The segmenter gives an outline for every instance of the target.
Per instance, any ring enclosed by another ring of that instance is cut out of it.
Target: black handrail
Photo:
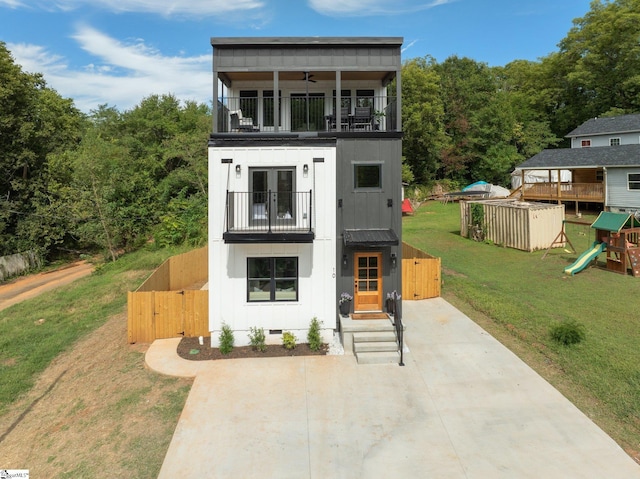
[[[404,366],[403,357],[403,328],[401,316],[401,309],[399,299],[399,295],[394,291],[391,298],[393,307],[394,317],[394,325],[395,327],[398,346],[399,347],[400,357],[399,366]]]

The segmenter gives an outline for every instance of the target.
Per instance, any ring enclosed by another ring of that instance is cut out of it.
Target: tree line
[[[66,251],[102,251],[113,260],[121,251],[139,246],[153,237],[156,244],[205,243],[207,231],[207,138],[210,131],[211,107],[193,102],[181,102],[171,95],[151,95],[127,112],[103,105],[85,115],[68,99],[60,97],[39,74],[25,73],[14,61],[5,44],[0,42],[0,255],[35,249],[44,258]],[[593,1],[585,17],[578,18],[555,52],[537,61],[516,60],[504,66],[492,67],[472,59],[452,56],[440,63],[428,56],[406,60],[402,66],[403,178],[413,184],[429,184],[440,180],[459,187],[479,179],[507,186],[512,168],[543,149],[566,146],[564,135],[591,117],[640,112],[640,0]]]

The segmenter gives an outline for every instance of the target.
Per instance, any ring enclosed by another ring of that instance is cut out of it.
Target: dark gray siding
[[[352,257],[354,252],[367,249],[349,248],[344,247],[343,234],[344,229],[393,229],[400,241],[399,245],[374,248],[383,252],[383,294],[396,290],[401,292],[401,257],[402,225],[401,202],[402,197],[401,172],[401,139],[340,139],[337,143],[337,182],[336,187],[338,202],[342,201],[342,207],[338,206],[336,215],[337,227],[337,263],[340,267],[337,284],[338,295],[344,291],[353,293],[353,268]],[[357,190],[354,187],[354,166],[358,163],[382,163],[382,189],[369,191]],[[391,252],[397,255],[397,265],[392,269],[390,258]],[[342,261],[343,253],[348,255],[348,263],[345,267]]]

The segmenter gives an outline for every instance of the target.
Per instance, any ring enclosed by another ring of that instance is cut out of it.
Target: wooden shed
[[[512,199],[489,199],[485,200],[460,201],[460,223],[461,235],[479,241],[490,241],[500,246],[509,247],[529,252],[549,248],[552,244],[557,247],[564,247],[564,243],[554,242],[562,228],[565,212],[564,205],[528,202]]]

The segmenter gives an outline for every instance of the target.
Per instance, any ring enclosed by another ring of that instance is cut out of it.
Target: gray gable
[[[587,121],[566,135],[566,137],[572,137],[618,133],[633,132],[637,131],[640,132],[640,114],[631,114],[614,117],[598,118],[593,118]]]
[[[546,149],[519,165],[518,168],[525,169],[546,169],[550,168],[569,169],[603,167],[626,167],[635,166],[640,167],[640,144],[627,145],[583,148]]]

